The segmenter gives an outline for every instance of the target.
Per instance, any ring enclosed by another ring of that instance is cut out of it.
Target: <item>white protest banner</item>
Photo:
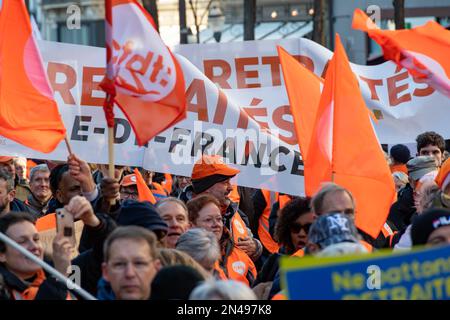
[[[331,54],[328,50],[306,39],[291,39],[276,41],[253,41],[240,43],[179,46],[178,52],[188,59],[178,56],[185,77],[188,108],[187,119],[158,135],[145,147],[137,147],[130,125],[118,108],[115,108],[116,119],[115,146],[117,164],[143,167],[150,170],[188,176],[201,152],[225,155],[226,161],[242,171],[236,178],[239,185],[268,189],[296,195],[303,194],[302,164],[296,140],[286,92],[283,83],[275,45],[281,45],[292,54],[301,56],[300,60],[321,76]],[[104,93],[97,87],[105,72],[104,49],[98,48],[42,41],[40,46],[47,68],[48,75],[75,153],[87,161],[95,163],[107,163],[106,124],[102,108]],[[446,124],[450,114],[448,99],[421,83],[415,82],[405,70],[397,70],[394,64],[388,62],[378,66],[352,66],[360,79],[361,87],[369,107],[381,118],[375,129],[381,143],[412,142],[417,134],[427,130],[434,130],[448,138],[450,134],[450,127]],[[67,152],[62,144],[52,154],[41,154],[4,138],[0,138],[0,155],[20,155],[31,158],[61,160],[66,160]],[[206,76],[225,89],[220,91]],[[198,66],[199,71],[190,62]]]
[[[217,43],[197,45],[184,45],[178,47],[178,52],[187,58],[202,71],[215,83],[222,88],[228,89],[227,94],[239,99],[242,106],[248,105],[249,98],[244,88],[251,89],[251,95],[262,100],[259,105],[266,109],[289,104],[283,81],[276,46],[280,45],[292,55],[296,56],[305,66],[319,76],[325,75],[325,67],[332,55],[331,51],[308,39],[293,39],[239,42],[231,43]],[[351,64],[352,69],[358,77],[363,96],[368,107],[373,110],[379,121],[375,128],[380,142],[386,144],[404,143],[413,142],[418,134],[431,130],[438,132],[446,138],[450,138],[450,128],[447,120],[450,116],[450,99],[431,88],[421,80],[412,78],[406,69],[400,69],[393,63],[389,61],[375,66],[367,66]],[[277,117],[271,110],[267,110],[267,120],[260,116],[261,121],[278,121],[275,125],[281,129]],[[259,114],[264,114],[266,110],[259,110]],[[293,120],[289,115],[289,121]]]

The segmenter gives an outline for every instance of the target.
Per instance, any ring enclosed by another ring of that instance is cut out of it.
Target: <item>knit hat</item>
[[[358,232],[353,221],[344,214],[340,213],[332,213],[319,216],[312,224],[308,236],[308,242],[319,245],[323,249],[334,244],[344,242],[351,242],[358,243]]]
[[[417,216],[412,223],[411,232],[412,245],[423,245],[427,243],[429,237],[433,231],[441,227],[450,225],[450,210],[443,208],[432,208]]]
[[[126,226],[127,225],[134,225],[143,227],[147,229],[156,233],[159,238],[160,238],[166,234],[168,230],[167,224],[163,221],[153,205],[146,201],[142,202],[137,201],[133,200],[126,200],[122,202],[122,203],[119,215],[118,216],[116,222],[120,225]]]
[[[222,182],[233,177],[239,173],[240,171],[229,166],[224,163],[222,157],[216,155],[212,156],[207,155],[203,155],[195,164],[193,168],[192,175],[192,185],[195,193],[199,194],[205,191],[217,183]]]
[[[396,162],[405,164],[409,161],[411,157],[409,148],[406,146],[402,144],[397,144],[392,147],[390,151],[390,155]]]
[[[151,284],[151,293],[150,300],[188,300],[191,293],[195,287],[206,279],[195,269],[189,266],[181,265],[175,265],[162,268],[156,275]]]
[[[419,156],[412,159],[407,162],[408,174],[411,179],[415,181],[420,179],[421,177],[430,172],[433,171],[437,170],[438,168],[435,158],[432,156]]]

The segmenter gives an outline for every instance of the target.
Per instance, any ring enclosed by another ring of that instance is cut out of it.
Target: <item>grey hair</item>
[[[157,202],[155,206],[156,206],[157,209],[163,206],[164,204],[169,203],[175,203],[177,204],[185,210],[187,216],[188,212],[188,209],[185,203],[181,200],[177,198],[173,197],[168,197],[166,198],[161,200]]]
[[[189,254],[193,258],[207,270],[212,270],[216,261],[220,258],[220,249],[219,244],[216,237],[213,233],[202,228],[192,228],[187,231],[180,236],[178,240],[176,245],[176,249]]]
[[[30,171],[29,178],[31,182],[35,173],[40,172],[46,172],[50,173],[50,171],[47,165],[48,164],[41,164],[34,166]]]
[[[338,256],[352,254],[361,254],[368,253],[368,251],[362,244],[358,243],[344,242],[340,242],[342,243],[338,243],[331,245],[320,251],[315,255],[318,257],[325,257]]]
[[[192,300],[217,300],[215,299],[224,300],[257,300],[255,293],[247,286],[240,282],[232,280],[216,280],[214,281],[206,281],[201,284],[194,289],[191,293],[189,299]]]
[[[348,194],[352,202],[354,208],[355,206],[355,202],[353,197],[351,193],[346,189],[334,183],[325,183],[324,185],[314,196],[311,201],[311,207],[314,213],[318,215],[322,214],[325,196],[336,192],[344,192]]]

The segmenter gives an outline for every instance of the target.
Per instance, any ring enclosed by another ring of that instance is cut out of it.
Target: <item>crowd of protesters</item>
[[[286,297],[280,285],[279,257],[330,256],[348,254],[369,254],[380,249],[408,250],[417,245],[433,246],[450,244],[450,162],[443,137],[434,132],[425,132],[417,137],[417,154],[413,157],[405,145],[391,147],[388,159],[397,192],[397,198],[378,237],[374,239],[355,226],[355,215],[362,214],[350,191],[334,183],[327,183],[311,198],[294,196],[261,189],[255,189],[233,186],[230,181],[239,171],[225,164],[219,156],[204,156],[194,165],[190,178],[140,170],[145,182],[155,197],[156,203],[140,202],[136,176],[129,167],[116,166],[115,177],[108,177],[106,166],[89,164],[72,154],[65,163],[5,156],[0,157],[0,231],[37,257],[43,259],[67,277],[78,270],[81,287],[100,300],[131,299],[141,300],[182,299],[282,299]],[[82,297],[35,263],[7,244],[0,242],[0,300],[78,299]],[[63,207],[75,220],[76,246],[64,235],[56,231],[55,211]]]

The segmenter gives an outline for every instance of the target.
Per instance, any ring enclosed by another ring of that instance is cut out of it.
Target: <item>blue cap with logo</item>
[[[337,243],[348,242],[359,243],[359,235],[353,220],[341,213],[329,213],[318,217],[311,226],[308,237],[309,242],[319,245],[322,249],[326,247]]]

